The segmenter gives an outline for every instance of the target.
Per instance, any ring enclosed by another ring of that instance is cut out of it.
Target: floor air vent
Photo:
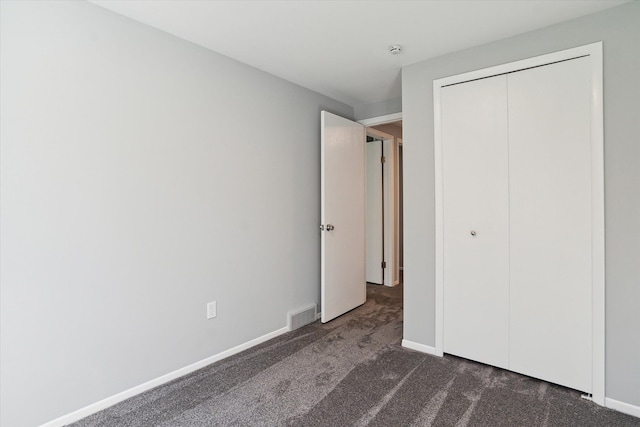
[[[313,322],[316,320],[317,312],[317,308],[315,304],[311,304],[296,311],[288,313],[288,325],[289,330],[293,330]]]

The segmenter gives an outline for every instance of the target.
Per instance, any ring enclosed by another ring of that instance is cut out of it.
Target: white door
[[[364,126],[322,110],[321,115],[321,222],[323,229],[321,233],[321,322],[327,322],[366,302],[365,259],[365,133]]]
[[[510,74],[508,78],[509,98],[509,132],[511,283],[510,357],[512,370],[583,391],[591,391],[592,338],[591,193],[591,69],[589,56]]]
[[[383,259],[384,263],[383,276],[383,284],[386,286],[394,286],[397,279],[397,269],[398,261],[394,253],[396,249],[396,244],[395,239],[397,235],[395,228],[397,215],[394,209],[395,199],[395,157],[393,139],[385,139],[383,142],[383,154],[384,160],[382,170],[383,192],[383,209],[384,213],[383,218],[383,248],[384,252]]]
[[[444,276],[446,285],[444,291],[444,352],[504,368],[508,367],[509,291],[509,261],[507,99],[506,76],[503,75],[443,88],[441,95],[443,150],[443,174]]]
[[[383,165],[381,161],[383,151],[383,142],[380,140],[375,140],[366,143],[366,248],[366,282],[383,285],[383,269],[382,265],[384,253],[383,234],[383,174],[382,169]]]

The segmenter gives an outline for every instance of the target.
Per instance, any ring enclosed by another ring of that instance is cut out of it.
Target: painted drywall
[[[397,138],[402,138],[402,127],[394,124],[384,124],[382,125],[372,126],[372,128],[388,134],[392,135]]]
[[[640,405],[640,341],[637,336],[640,329],[640,210],[640,53],[640,2],[633,2],[622,6],[511,38],[408,66],[403,69],[404,199],[405,252],[404,267],[405,292],[404,307],[404,339],[427,346],[434,346],[435,331],[434,308],[434,225],[433,80],[602,40],[604,44],[605,203],[606,207],[606,396],[632,405]]]
[[[402,98],[394,98],[390,99],[368,104],[356,105],[354,114],[357,120],[361,120],[363,119],[383,116],[389,114],[398,113],[402,111]]]
[[[319,114],[322,108],[350,118],[353,108],[85,2],[1,2],[1,25],[1,425],[16,427],[38,425],[286,326],[286,312],[319,301]],[[217,300],[218,318],[206,320],[206,302]]]

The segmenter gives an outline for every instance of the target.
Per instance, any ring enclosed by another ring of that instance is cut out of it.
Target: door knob
[[[328,231],[330,231],[334,230],[334,226],[330,224],[327,224],[326,229]]]
[[[475,232],[477,231],[471,230],[470,232],[471,236],[475,237],[477,233]]]

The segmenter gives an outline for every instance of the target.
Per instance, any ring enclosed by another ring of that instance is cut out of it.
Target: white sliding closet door
[[[506,76],[502,75],[443,88],[441,96],[442,115],[443,159],[444,275],[446,283],[444,294],[444,351],[496,366],[508,368],[509,288],[509,263],[507,97]]]
[[[590,141],[591,85],[589,56],[508,74],[509,134],[510,266],[510,369],[522,373],[580,390],[591,390],[592,321],[591,240],[591,146]]]

